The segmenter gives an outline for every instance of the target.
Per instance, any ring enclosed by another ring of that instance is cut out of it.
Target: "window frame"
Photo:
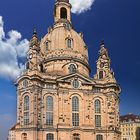
[[[46,140],[54,140],[54,134],[50,133],[46,134]]]
[[[101,113],[101,103],[99,99],[96,99],[94,102],[95,113]]]
[[[103,140],[103,135],[99,134],[97,135],[96,136],[96,140]]]
[[[30,111],[30,97],[27,95],[25,95],[24,98],[24,104],[23,109],[24,107],[23,111],[24,109],[23,116],[24,122],[23,120],[24,125],[29,125],[30,117],[30,113],[29,115]]]
[[[79,126],[79,98],[77,96],[73,96],[72,99],[72,125],[75,126]]]
[[[53,103],[53,97],[51,96],[47,96],[46,99],[46,125],[49,126],[53,126],[53,109],[54,111],[53,106],[54,106]]]
[[[73,40],[71,38],[67,38],[66,43],[67,41],[67,48],[72,48],[73,46]]]

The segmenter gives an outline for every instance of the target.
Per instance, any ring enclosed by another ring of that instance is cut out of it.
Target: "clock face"
[[[100,66],[102,69],[104,67],[104,63],[101,63]]]
[[[23,82],[23,88],[26,88],[28,86],[28,82],[29,81],[25,80]]]

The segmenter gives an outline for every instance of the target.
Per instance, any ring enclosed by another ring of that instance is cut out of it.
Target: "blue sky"
[[[76,12],[76,14],[72,14],[72,20],[74,28],[78,32],[82,31],[84,34],[84,39],[89,49],[90,64],[92,72],[91,73],[92,77],[95,73],[96,69],[95,65],[98,55],[100,41],[104,38],[106,46],[108,49],[111,60],[111,66],[115,73],[116,78],[122,89],[120,106],[121,114],[131,113],[140,114],[140,69],[140,4],[140,0],[95,0],[93,3],[93,0],[86,0],[87,2],[85,4],[85,0],[71,0],[73,4],[77,4],[78,6],[73,8],[73,12]],[[16,118],[16,89],[13,83],[15,77],[23,68],[23,64],[21,60],[25,57],[25,53],[28,47],[27,45],[32,35],[32,31],[35,26],[38,31],[39,38],[43,37],[47,32],[48,27],[53,24],[53,14],[54,0],[41,0],[37,1],[31,0],[11,0],[0,0],[0,17],[1,15],[0,24],[0,91],[0,140],[6,140],[6,136],[8,128],[15,122]],[[80,4],[75,2],[81,2]],[[2,20],[4,23],[2,26]],[[82,13],[78,13],[82,11]]]

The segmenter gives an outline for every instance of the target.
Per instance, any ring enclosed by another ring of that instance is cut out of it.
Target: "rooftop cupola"
[[[55,23],[62,21],[60,22],[64,21],[67,21],[71,23],[71,3],[70,5],[69,0],[56,0],[55,4],[54,13],[54,19]]]

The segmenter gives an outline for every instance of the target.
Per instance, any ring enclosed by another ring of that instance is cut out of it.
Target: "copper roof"
[[[140,115],[137,115],[129,113],[129,114],[124,115],[120,117],[120,122],[140,122]]]

